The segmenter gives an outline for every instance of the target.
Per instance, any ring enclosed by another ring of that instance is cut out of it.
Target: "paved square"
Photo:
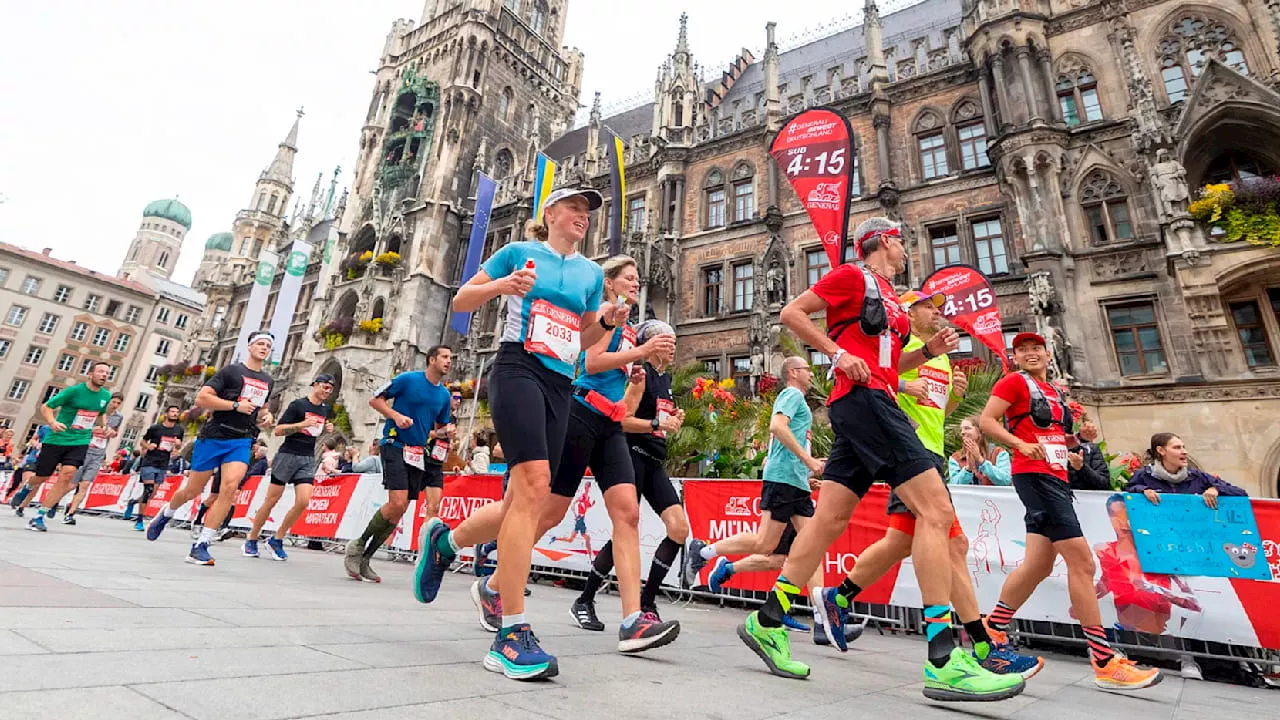
[[[212,551],[219,564],[211,568],[183,564],[190,539],[177,527],[153,544],[119,520],[85,516],[75,528],[53,521],[47,534],[32,533],[5,508],[0,520],[0,719],[54,711],[63,717],[226,720],[305,718],[400,720],[407,718],[587,718],[609,713],[621,718],[914,718],[954,718],[960,715],[1038,720],[1077,718],[1257,718],[1276,702],[1274,692],[1172,678],[1140,695],[1122,696],[1096,690],[1083,659],[1054,656],[1022,696],[1000,704],[941,705],[927,702],[919,692],[923,644],[918,639],[873,635],[861,639],[847,655],[812,646],[806,635],[791,635],[797,657],[814,666],[810,681],[791,681],[771,676],[733,634],[744,613],[705,605],[661,605],[662,615],[682,621],[682,635],[673,645],[638,657],[617,654],[613,633],[586,633],[573,626],[568,610],[571,592],[536,585],[527,610],[545,647],[560,658],[561,676],[548,683],[517,683],[483,670],[480,661],[492,637],[479,628],[467,591],[470,576],[449,576],[436,604],[419,606],[410,592],[411,565],[378,561],[382,585],[349,581],[339,556],[295,548],[286,563],[241,557],[239,541],[217,544]],[[620,617],[616,596],[605,595],[598,606],[611,631]]]

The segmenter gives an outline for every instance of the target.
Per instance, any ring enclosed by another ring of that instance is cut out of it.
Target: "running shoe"
[[[784,615],[783,620],[783,624],[787,629],[799,632],[809,632],[811,627],[788,615]]]
[[[645,605],[642,601],[641,612],[644,613],[649,613],[660,619],[660,614],[657,609],[655,605]]]
[[[50,519],[53,519],[56,515],[58,510],[58,506],[56,505],[46,511],[45,516]]]
[[[419,555],[415,568],[414,596],[420,603],[431,603],[437,595],[444,576],[453,558],[445,556],[438,548],[439,541],[450,530],[445,523],[437,517],[433,517],[424,525],[419,538]]]
[[[557,660],[542,649],[529,624],[520,624],[508,629],[496,637],[484,660],[484,666],[487,670],[504,674],[506,677],[523,681],[550,678],[558,674]]]
[[[488,579],[483,577],[477,579],[472,585],[470,589],[471,598],[479,614],[479,625],[488,632],[495,633],[501,628],[502,613],[501,597],[488,588]]]
[[[77,524],[77,522],[74,515],[64,515],[62,522],[65,525],[71,525],[73,526]]]
[[[31,494],[31,487],[25,484],[18,492],[14,494],[10,501],[10,506],[16,510],[21,510],[21,503]],[[18,516],[22,516],[20,512]]]
[[[287,561],[288,556],[284,549],[283,542],[275,536],[265,541],[271,551],[271,559],[278,561]]]
[[[844,634],[846,645],[853,642],[861,637],[865,629],[865,625],[860,624],[845,625]],[[813,633],[812,632],[814,644],[820,646],[830,646],[831,642],[823,628],[819,627],[823,623],[815,623],[815,627]]]
[[[841,652],[847,652],[848,647],[845,635],[834,629],[847,627],[848,621],[848,610],[840,605],[840,598],[837,587],[830,587],[814,593],[815,597],[811,598],[814,604],[815,612],[820,606],[824,619],[822,625],[829,644],[833,645]]]
[[[143,520],[140,516],[135,523],[133,530],[141,532],[146,529]],[[197,533],[192,539],[198,539],[199,535]]]
[[[38,515],[28,520],[28,528],[33,531],[47,532],[47,528],[44,522],[44,518],[42,515]]]
[[[381,578],[371,567],[370,559],[362,556],[359,572],[361,580],[377,583],[381,583]]]
[[[618,650],[623,653],[635,653],[664,646],[674,641],[680,633],[680,625],[678,621],[662,621],[652,613],[643,613],[628,625],[622,625],[619,630]]]
[[[687,587],[695,587],[698,583],[700,572],[707,562],[701,555],[701,551],[708,544],[698,539],[692,539],[685,550],[683,573],[683,577]]]
[[[190,528],[190,538],[197,541],[202,533],[203,527],[199,525],[192,524]]]
[[[208,543],[202,543],[193,544],[186,561],[188,563],[207,566],[211,566],[215,564],[214,560],[208,552]]]
[[[724,555],[716,558],[715,563],[708,579],[708,584],[709,588],[713,593],[717,593],[721,592],[723,585],[733,576],[735,571],[731,562]]]
[[[759,624],[759,611],[751,613],[737,630],[738,637],[764,661],[771,673],[783,677],[797,679],[807,679],[810,673],[810,667],[792,659],[790,649],[788,633],[784,627],[769,628]]]
[[[1017,674],[1027,680],[1033,677],[1045,666],[1042,657],[1018,653],[1010,644],[998,644],[992,643],[986,657],[979,660],[980,665],[985,669],[996,674]]]
[[[364,549],[364,545],[360,539],[356,538],[348,542],[345,547],[344,556],[344,568],[349,577],[354,580],[361,580],[361,567]]]
[[[594,602],[583,602],[580,600],[576,600],[571,607],[571,612],[577,625],[582,629],[592,631],[603,631],[606,627],[597,617]]]
[[[21,518],[25,516],[24,508],[20,507],[16,507],[18,508],[14,508],[16,517]]]
[[[1100,688],[1111,690],[1132,691],[1154,686],[1162,682],[1163,676],[1157,668],[1143,668],[1124,656],[1117,654],[1104,666],[1098,666],[1095,660],[1091,661],[1095,674],[1095,684]]]
[[[246,539],[245,543],[244,543],[242,552],[245,557],[259,558],[258,540]]]
[[[163,510],[157,514],[146,528],[146,538],[150,541],[154,541],[158,539],[171,519],[171,516],[167,516]],[[139,516],[138,523],[142,522],[141,516]]]
[[[129,521],[133,519],[133,505],[132,503],[127,506],[125,511],[122,516],[122,520]]]
[[[999,675],[984,669],[969,652],[957,647],[953,648],[947,663],[941,668],[935,667],[932,662],[926,660],[924,664],[924,685],[923,694],[930,699],[940,701],[995,701],[1008,699],[1021,693],[1025,687],[1025,682],[1021,676],[1016,674]]]
[[[231,527],[223,527],[215,533],[215,539],[217,542],[221,542],[232,536],[235,532]]]

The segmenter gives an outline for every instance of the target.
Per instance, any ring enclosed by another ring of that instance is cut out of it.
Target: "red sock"
[[[1004,632],[1009,630],[1011,624],[1016,610],[1000,600],[988,617],[988,625],[998,631]]]
[[[1115,655],[1115,653],[1106,637],[1104,629],[1100,626],[1084,626],[1083,629],[1092,658],[1099,667],[1105,666]]]

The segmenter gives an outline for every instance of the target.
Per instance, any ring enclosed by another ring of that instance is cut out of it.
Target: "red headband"
[[[856,253],[859,258],[863,258],[863,246],[866,241],[873,237],[886,235],[896,237],[901,237],[900,228],[890,228],[882,230],[876,230],[866,233],[857,240],[855,246]]]

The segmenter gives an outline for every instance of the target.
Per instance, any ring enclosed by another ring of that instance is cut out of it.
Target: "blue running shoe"
[[[862,636],[865,628],[864,624],[852,624],[846,626],[844,632],[846,643],[852,643]],[[816,622],[813,633],[813,640],[815,645],[822,646],[830,646],[831,644],[824,628]]]
[[[199,565],[212,566],[216,563],[209,553],[207,543],[198,543],[193,545],[185,562]]]
[[[259,557],[258,540],[246,539],[245,543],[244,543],[242,552],[245,557],[250,557],[255,558]]]
[[[504,674],[508,678],[524,681],[551,678],[558,674],[557,659],[543,651],[528,624],[520,624],[499,633],[484,660],[484,667],[490,671]]]
[[[139,517],[136,521],[133,529],[140,532],[144,531],[146,528],[142,517]]]
[[[701,550],[707,546],[706,542],[696,539],[691,539],[685,550],[682,572],[686,587],[692,588],[698,586],[699,574],[708,561],[701,556]]]
[[[787,629],[800,632],[809,632],[811,628],[807,625],[788,615],[783,615],[783,624]]]
[[[34,531],[43,532],[47,532],[47,528],[45,524],[43,515],[38,514],[38,515],[30,519],[28,523],[28,529]]]
[[[823,627],[828,641],[842,652],[847,652],[848,647],[845,635],[841,630],[846,626],[848,619],[848,612],[846,608],[840,606],[837,588],[825,588],[821,594],[821,610],[824,615]]]
[[[979,664],[985,669],[993,673],[1003,675],[1016,674],[1021,675],[1024,680],[1032,678],[1043,668],[1044,662],[1042,657],[1020,654],[1009,644],[996,644],[992,643],[986,657],[979,659]]]
[[[708,578],[708,587],[714,593],[719,593],[725,583],[733,576],[735,571],[731,562],[724,556],[718,557]]]
[[[433,517],[424,526],[419,539],[419,556],[415,566],[414,596],[420,603],[429,603],[434,601],[442,582],[444,575],[453,559],[448,557],[438,549],[439,541],[449,529],[445,523],[437,517]]]
[[[284,549],[282,541],[276,537],[272,537],[266,541],[266,542],[272,553],[271,558],[278,561],[287,561],[288,556]]]
[[[21,509],[19,506],[31,493],[31,489],[29,485],[24,484],[12,497],[10,501],[10,507],[16,510]]]
[[[167,517],[163,511],[156,515],[146,529],[146,539],[149,541],[156,541],[159,537],[171,519],[171,517]],[[138,521],[141,522],[141,516]]]
[[[123,513],[122,520],[127,521],[133,520],[133,513],[134,503],[129,503],[126,508],[125,512]]]

